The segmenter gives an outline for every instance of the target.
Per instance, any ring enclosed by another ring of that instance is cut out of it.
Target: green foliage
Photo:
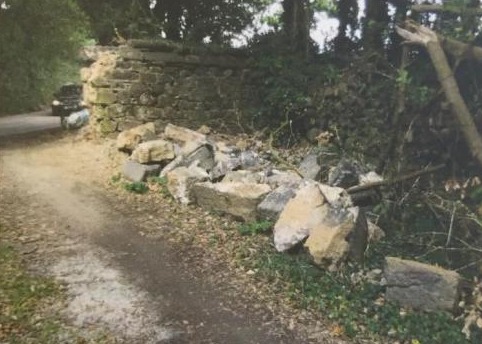
[[[123,184],[123,188],[127,191],[138,194],[144,194],[148,192],[149,191],[149,187],[143,182],[127,182]]]
[[[149,5],[149,0],[105,0],[101,1],[95,0],[76,0],[76,1],[89,18],[91,29],[95,39],[101,44],[112,44],[119,38],[118,34],[126,38],[136,38],[146,36],[152,36],[160,33],[160,29],[155,21]]]
[[[288,144],[287,139],[296,138],[306,129],[307,122],[320,120],[316,111],[316,105],[313,100],[314,90],[334,82],[338,76],[338,71],[335,66],[319,61],[307,61],[292,54],[291,50],[286,47],[286,42],[283,35],[271,33],[267,35],[258,37],[251,44],[251,49],[253,56],[251,63],[253,71],[250,75],[250,83],[254,85],[257,92],[256,96],[260,104],[252,112],[252,119],[255,126],[261,128],[265,127],[276,128],[285,123],[285,129],[277,132],[278,143]]]
[[[403,69],[400,69],[397,76],[396,81],[398,85],[399,86],[403,85],[407,86],[410,82],[410,78],[407,70]]]
[[[405,343],[417,342],[424,343],[468,343],[461,331],[461,324],[453,319],[447,313],[436,313],[426,314],[409,311],[402,313],[396,305],[378,302],[382,292],[381,287],[366,283],[352,284],[349,272],[334,274],[321,270],[312,265],[307,257],[298,255],[294,256],[267,251],[258,253],[252,268],[257,270],[261,275],[269,280],[272,285],[287,288],[291,298],[303,308],[308,307],[319,311],[341,327],[344,333],[350,337],[362,338],[366,337],[375,339],[379,336],[390,337],[394,342],[398,340]]]
[[[112,184],[116,184],[120,182],[122,178],[121,172],[116,174],[111,177],[111,182]]]
[[[149,177],[146,182],[123,182],[119,185],[125,190],[133,193],[140,194],[145,194],[150,191],[159,193],[165,197],[171,197],[170,193],[167,188],[167,179],[164,177]],[[119,173],[111,178],[111,184],[118,184],[122,178]]]
[[[54,298],[58,298],[61,293],[60,286],[50,279],[39,277],[35,277],[29,276],[21,265],[18,257],[10,246],[4,243],[0,243],[0,274],[2,277],[0,280],[0,323],[2,326],[0,330],[0,341],[12,343],[29,342],[34,339],[39,343],[56,342],[56,336],[60,330],[59,321],[55,317],[45,318],[33,317],[36,313],[41,311],[42,307],[46,307]]]
[[[73,0],[11,0],[4,2],[5,6],[0,8],[0,113],[9,113],[29,110],[48,101],[59,84],[69,80],[77,80],[78,68],[74,64],[79,49],[86,35],[85,18]]]
[[[163,186],[166,186],[167,184],[167,178],[165,177],[150,177],[149,179],[148,177],[148,182],[156,184]]]
[[[438,31],[444,35],[465,42],[470,42],[474,40],[478,31],[480,34],[479,20],[477,15],[470,11],[475,8],[480,8],[480,4],[478,1],[462,0],[451,0],[449,1],[444,1],[443,6],[446,10],[445,14],[440,16],[437,18],[438,22]]]
[[[418,107],[422,107],[427,104],[434,94],[435,90],[427,86],[415,86],[408,89],[408,97],[411,104]]]
[[[216,44],[229,44],[234,34],[239,34],[245,28],[253,22],[254,14],[272,1],[260,0],[237,1],[219,0],[212,0],[198,1],[190,0],[168,1],[133,0],[76,0],[89,17],[95,37],[101,44],[108,44],[118,40],[118,33],[124,38],[157,37],[164,36],[171,40],[178,41],[186,41],[202,43],[206,40]]]
[[[478,205],[481,205],[482,203],[482,186],[477,186],[470,191],[469,195],[469,199],[474,202]]]
[[[255,235],[268,233],[272,228],[273,226],[273,222],[271,221],[263,220],[263,221],[248,223],[244,223],[239,225],[238,228],[238,232],[242,235]]]
[[[167,178],[165,177],[151,177],[149,178],[148,179],[148,183],[151,185],[151,189],[157,190],[159,193],[165,197],[170,197],[171,195],[168,189],[167,188]]]
[[[334,16],[336,12],[337,6],[334,0],[313,0],[315,1],[311,1],[311,7],[314,11],[323,12],[327,12],[329,15]]]
[[[208,0],[206,1],[186,1],[183,7],[186,14],[186,21],[187,25],[183,28],[182,37],[186,40],[200,43],[207,39],[212,43],[218,44],[229,45],[231,40],[235,34],[241,33],[243,29],[252,24],[256,13],[267,4],[265,0],[230,1],[224,0]]]

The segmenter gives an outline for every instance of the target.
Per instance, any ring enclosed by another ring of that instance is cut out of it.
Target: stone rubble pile
[[[378,181],[382,178],[372,171],[367,171],[354,162],[344,159],[329,171],[327,185],[319,182],[323,170],[327,170],[316,154],[308,154],[295,171],[282,170],[269,160],[269,154],[260,151],[260,145],[239,144],[233,145],[209,138],[207,128],[197,131],[169,124],[160,135],[156,135],[154,124],[148,123],[118,134],[117,149],[131,153],[123,168],[124,177],[134,182],[141,182],[152,176],[165,177],[167,189],[174,199],[183,205],[194,204],[206,210],[229,215],[241,221],[250,222],[261,220],[273,221],[274,246],[280,253],[304,246],[312,257],[315,264],[330,271],[340,270],[347,261],[362,263],[368,243],[380,240],[386,235],[380,228],[366,219],[363,209],[356,205],[345,189],[353,186]],[[405,306],[429,310],[450,310],[457,302],[460,277],[456,273],[410,261],[403,261],[396,258],[387,258],[383,280],[387,286],[387,298]],[[419,294],[419,298],[413,298],[414,291]]]

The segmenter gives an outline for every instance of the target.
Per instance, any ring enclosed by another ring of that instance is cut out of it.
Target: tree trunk
[[[311,19],[309,13],[308,0],[283,0],[283,13],[282,17],[283,29],[288,39],[290,45],[294,51],[301,53],[305,56],[308,55],[310,35],[310,29]]]
[[[157,19],[163,23],[163,29],[167,39],[175,41],[181,41],[181,19],[183,12],[181,0],[176,1],[157,1],[155,6],[153,12]]]
[[[341,56],[346,54],[352,50],[355,44],[347,35],[348,28],[350,28],[351,33],[353,34],[357,28],[358,20],[357,18],[358,14],[358,4],[357,0],[339,0],[337,4],[337,11],[339,22],[338,32],[337,36],[334,40],[335,47],[334,48],[336,53]]]
[[[472,12],[468,12],[466,17],[463,21],[463,31],[465,34],[469,34],[473,36],[474,37],[477,33],[480,21],[479,15],[482,15],[482,11],[478,14]],[[467,10],[472,11],[479,11],[481,10],[480,5],[480,0],[470,0],[468,4]]]
[[[417,25],[412,22],[406,22],[405,28],[397,27],[397,32],[409,43],[417,44],[425,46],[428,52],[436,71],[446,97],[458,122],[459,127],[472,154],[477,160],[482,168],[482,140],[467,106],[460,93],[460,91],[448,62],[446,56],[436,33],[425,27]]]
[[[368,52],[373,51],[383,53],[384,43],[384,31],[387,30],[389,21],[387,0],[365,0],[366,9],[365,10],[365,15],[362,33],[362,41],[364,50]]]
[[[406,108],[406,93],[407,83],[402,82],[398,84],[396,103],[393,115],[391,119],[390,134],[390,140],[383,153],[376,169],[376,173],[382,174],[393,156],[400,141],[400,131],[402,116]],[[406,72],[406,68],[409,60],[408,56],[409,54],[409,48],[406,46],[402,46],[402,56],[399,70],[401,73]],[[401,154],[397,155],[401,157]]]
[[[401,44],[402,38],[397,34],[395,30],[390,30],[390,45],[388,51],[388,59],[392,64],[397,65],[401,65],[403,61],[404,55],[403,57],[404,50]],[[407,19],[407,13],[409,6],[409,0],[400,0],[396,1],[392,1],[391,4],[396,8],[395,13],[393,21],[396,23],[403,22]]]

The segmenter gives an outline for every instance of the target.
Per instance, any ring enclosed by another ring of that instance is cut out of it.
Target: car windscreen
[[[59,94],[61,96],[77,96],[81,94],[81,86],[77,85],[65,85],[61,87]]]

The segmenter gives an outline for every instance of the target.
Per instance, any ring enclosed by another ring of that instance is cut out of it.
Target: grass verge
[[[50,279],[41,277],[34,277],[27,274],[18,257],[11,246],[4,242],[0,242],[0,342],[12,343],[53,343],[58,342],[58,335],[61,331],[60,318],[55,315],[47,315],[48,311],[62,296],[62,292],[60,286]]]
[[[65,296],[62,286],[52,278],[32,275],[27,270],[20,257],[11,244],[0,236],[0,343],[17,344],[28,344],[32,343],[39,344],[67,343],[78,344],[103,344],[114,343],[109,337],[102,333],[98,333],[89,338],[79,335],[76,330],[66,324],[60,314]],[[4,236],[7,232],[0,227],[0,235]]]

